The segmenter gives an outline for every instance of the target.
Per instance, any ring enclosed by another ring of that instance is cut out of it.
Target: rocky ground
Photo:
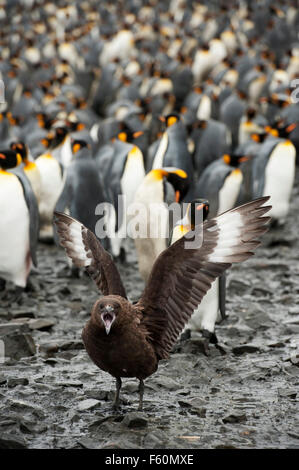
[[[230,316],[216,329],[220,342],[227,352],[225,357],[212,347],[210,357],[203,356],[200,337],[195,337],[176,346],[170,360],[161,362],[158,372],[146,381],[144,413],[136,413],[138,403],[137,380],[125,379],[122,394],[122,412],[112,413],[111,402],[114,392],[114,381],[109,375],[102,372],[90,361],[81,341],[81,330],[88,318],[91,307],[98,294],[92,282],[85,275],[80,279],[70,278],[66,255],[54,246],[40,245],[38,254],[39,268],[31,277],[30,291],[23,295],[20,304],[6,304],[2,297],[0,307],[0,336],[5,342],[6,361],[0,367],[0,448],[186,448],[299,448],[298,402],[299,398],[299,247],[298,233],[299,223],[299,171],[288,221],[282,229],[274,229],[263,238],[263,244],[252,259],[231,269],[228,276],[227,309]],[[131,259],[120,270],[131,299],[137,299],[143,288],[137,269],[135,254],[132,249]]]

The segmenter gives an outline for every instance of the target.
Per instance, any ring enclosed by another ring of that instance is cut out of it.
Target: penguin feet
[[[207,356],[211,355],[210,354],[210,346],[209,348],[210,343],[215,345],[215,346],[219,351],[222,355],[226,355],[226,352],[223,347],[219,345],[218,340],[216,334],[205,329],[204,328],[201,332],[204,338],[203,342],[204,354]]]

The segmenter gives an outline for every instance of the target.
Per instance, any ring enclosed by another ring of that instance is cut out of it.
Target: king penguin
[[[178,113],[173,112],[165,117],[161,117],[161,120],[165,123],[166,129],[163,133],[160,142],[153,159],[152,169],[157,169],[165,167],[173,167],[181,169],[187,173],[189,190],[186,196],[186,201],[188,201],[191,196],[193,185],[193,172],[194,174],[192,159],[188,149],[187,140],[187,133],[184,125]]]
[[[129,219],[127,215],[127,208],[133,203],[136,191],[143,180],[145,175],[143,154],[138,146],[138,137],[142,135],[142,131],[133,132],[127,127],[123,125],[123,129],[119,133],[113,145],[114,151],[113,155],[110,160],[110,164],[105,177],[107,183],[110,202],[114,205],[115,212],[109,215],[109,225],[111,233],[110,243],[113,256],[116,257],[120,256],[121,260],[124,260],[128,249],[127,244],[126,230]],[[117,213],[117,224],[115,217]],[[118,197],[122,197],[121,201]]]
[[[225,306],[226,280],[225,274],[216,279],[213,283],[198,307],[193,313],[180,338],[185,339],[190,337],[192,332],[200,332],[204,338],[203,345],[205,354],[209,356],[209,343],[215,344],[222,354],[226,354],[223,348],[218,344],[218,340],[215,331],[215,323],[221,321],[226,317]],[[199,225],[207,219],[209,212],[209,200],[200,198],[191,201],[188,205],[184,218],[177,222],[173,230],[170,244],[174,243],[190,231],[194,231],[196,225]]]
[[[96,230],[96,225],[99,218],[97,215],[96,207],[105,201],[104,193],[102,185],[98,175],[98,171],[94,159],[92,158],[91,151],[87,142],[83,140],[74,140],[72,143],[72,151],[73,155],[72,162],[66,170],[66,177],[64,187],[56,204],[55,211],[63,212],[67,209],[70,215],[78,220],[90,230],[97,235]],[[104,237],[102,241],[103,246],[107,249],[107,241]]]
[[[168,205],[177,202],[181,202],[188,190],[188,181],[186,172],[180,169],[169,167],[168,168],[156,169],[150,171],[145,177],[138,189],[136,193],[134,201],[138,210],[138,236],[133,236],[138,259],[139,271],[145,282],[148,278],[153,264],[158,255],[167,247],[169,236],[169,221],[170,215]]]
[[[239,167],[240,163],[248,157],[226,154],[221,158],[216,160],[206,167],[198,181],[195,187],[195,195],[209,199],[209,213],[211,217],[213,217],[227,210],[231,209],[235,206],[239,196],[243,179],[243,174]]]
[[[34,193],[36,198],[38,204],[40,200],[41,190],[41,176],[38,167],[35,162],[30,160],[29,155],[29,151],[28,147],[23,141],[18,141],[11,143],[11,149],[17,152],[21,155],[24,167],[23,168],[26,175],[29,180],[32,187]]]
[[[5,281],[11,281],[16,287],[14,297],[9,301],[17,301],[25,287],[33,264],[37,266],[36,253],[38,234],[38,212],[35,198],[30,185],[26,177],[21,174],[15,174],[7,170],[13,169],[22,162],[22,156],[11,149],[9,150],[0,151],[0,211],[1,215],[0,234],[1,245],[0,250],[0,278]]]
[[[252,193],[253,197],[258,197],[266,194],[271,196],[271,202],[272,208],[269,213],[273,220],[273,225],[284,225],[289,209],[289,205],[291,194],[295,179],[296,161],[296,148],[289,139],[271,137],[267,139],[261,146],[257,155],[253,162],[252,171]]]
[[[55,206],[63,188],[64,182],[64,172],[63,167],[53,155],[49,149],[48,151],[38,157],[35,161],[40,173],[41,179],[41,190],[39,203],[40,225],[40,240],[46,242],[53,242],[53,227],[52,223]],[[42,139],[45,146],[50,148],[51,142],[50,137],[48,138]]]

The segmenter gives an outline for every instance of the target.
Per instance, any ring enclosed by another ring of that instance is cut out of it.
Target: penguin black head
[[[188,206],[186,214],[190,223],[191,228],[193,231],[195,227],[207,219],[209,212],[209,201],[206,199],[199,198],[192,200],[188,205]]]
[[[223,160],[226,164],[235,168],[238,168],[241,163],[246,161],[249,160],[249,157],[245,155],[231,154],[233,155],[226,154],[222,156]]]
[[[66,126],[63,126],[55,128],[55,137],[52,143],[54,147],[58,146],[63,143],[69,131],[67,127]]]
[[[175,191],[175,198],[177,203],[182,201],[189,189],[188,176],[186,172],[180,169],[170,168],[165,168],[165,175],[166,179],[173,187]]]
[[[1,150],[0,153],[0,168],[4,170],[16,167],[17,166],[22,162],[22,158],[20,154],[13,150],[9,149],[10,150]]]
[[[161,121],[165,123],[167,128],[171,127],[171,126],[179,121],[180,121],[180,116],[178,113],[174,112],[172,112],[164,117],[164,116],[163,116],[159,118]]]
[[[89,148],[89,146],[87,142],[83,140],[82,140],[77,139],[72,141],[72,151],[74,155],[76,153],[83,148]]]
[[[289,139],[289,135],[299,124],[297,123],[293,123],[289,125],[285,125],[279,126],[275,129],[279,132],[278,133],[279,137]]]
[[[117,134],[117,138],[122,141],[125,142],[131,143],[140,136],[143,135],[143,131],[139,131],[135,132],[130,129],[125,123],[121,123],[121,129],[119,133]]]
[[[28,157],[28,149],[24,142],[20,141],[16,141],[18,142],[12,142],[10,146],[11,149],[20,154],[23,161],[25,161]]]
[[[41,138],[41,142],[46,148],[50,148],[53,147],[53,143],[55,139],[55,137],[54,133],[49,133],[47,136],[42,139]]]

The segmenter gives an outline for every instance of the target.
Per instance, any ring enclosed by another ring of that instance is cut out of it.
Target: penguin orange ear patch
[[[223,154],[223,159],[225,163],[229,165],[231,161],[231,159],[230,155],[226,154],[224,156]]]
[[[128,141],[127,140],[127,134],[124,132],[120,132],[118,135],[118,139],[124,142]]]
[[[78,143],[75,143],[73,146],[73,153],[75,153],[79,151],[81,147],[82,146]]]
[[[178,119],[176,119],[178,118],[174,116],[170,116],[167,120],[167,126],[169,127],[176,123]]]

